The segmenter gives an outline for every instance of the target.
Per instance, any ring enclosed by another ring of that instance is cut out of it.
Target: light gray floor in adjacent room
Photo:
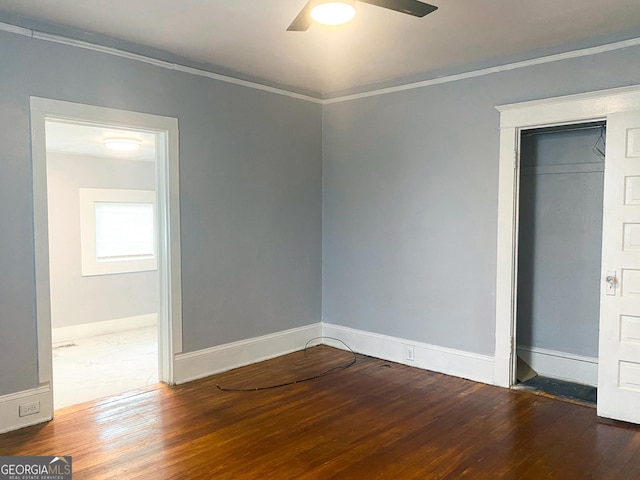
[[[154,326],[69,341],[53,345],[54,410],[64,407],[121,393],[157,383],[158,373],[157,327]]]

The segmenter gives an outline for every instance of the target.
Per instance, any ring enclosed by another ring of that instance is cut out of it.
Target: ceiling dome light
[[[140,139],[135,138],[115,137],[104,138],[103,142],[104,146],[112,150],[117,151],[133,151],[139,149],[142,143]]]
[[[350,21],[355,15],[355,0],[351,1],[347,0],[319,0],[314,6],[311,11],[311,17],[318,22],[327,25],[339,25]]]

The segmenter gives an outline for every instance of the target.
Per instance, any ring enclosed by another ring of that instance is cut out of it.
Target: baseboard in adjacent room
[[[598,374],[598,358],[578,355],[535,347],[517,345],[517,355],[541,376],[553,378],[593,386],[597,386]]]
[[[69,342],[78,339],[109,334],[129,330],[153,326],[157,325],[157,313],[153,313],[143,315],[83,324],[64,327],[52,328],[52,343],[55,345],[61,343]]]
[[[323,335],[337,338],[345,342],[354,352],[423,369],[494,385],[494,357],[437,346],[350,328],[331,324],[323,323]],[[340,345],[329,343],[333,346],[340,348]],[[414,360],[408,359],[412,355]],[[409,348],[412,353],[407,353]]]

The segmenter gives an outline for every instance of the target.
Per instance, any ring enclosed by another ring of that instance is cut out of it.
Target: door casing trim
[[[159,295],[158,327],[159,343],[159,380],[169,384],[174,384],[174,372],[175,356],[182,352],[182,308],[179,192],[178,121],[174,118],[36,97],[30,97],[31,114],[32,164],[34,223],[34,244],[36,287],[36,312],[38,359],[38,379],[40,386],[52,384],[52,351],[47,192],[45,123],[50,118],[71,120],[91,124],[103,124],[156,133],[158,140],[156,168],[156,184],[158,227],[158,253]],[[48,390],[53,396],[53,387]]]
[[[519,184],[518,179],[520,132],[525,129],[555,125],[572,124],[606,119],[607,115],[632,110],[640,110],[640,85],[618,88],[499,106],[495,107],[500,113],[500,136],[498,182],[498,218],[496,282],[496,310],[494,384],[505,387],[511,387],[515,380],[515,318],[517,283],[517,258],[518,208]]]

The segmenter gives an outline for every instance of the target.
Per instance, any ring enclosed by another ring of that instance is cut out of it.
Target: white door
[[[598,415],[606,417],[640,424],[640,111],[612,114],[607,117],[607,142],[605,168],[602,264],[602,284],[600,314],[599,365],[598,382]]]

